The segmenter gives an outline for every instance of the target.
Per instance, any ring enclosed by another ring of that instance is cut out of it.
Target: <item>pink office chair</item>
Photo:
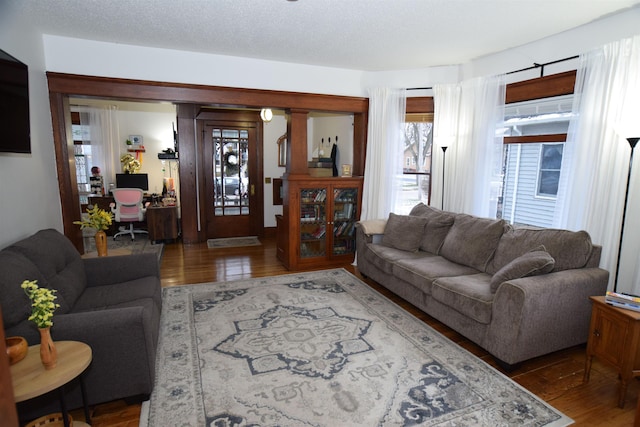
[[[125,230],[120,231],[113,236],[114,240],[119,236],[123,234],[131,234],[131,240],[135,240],[135,234],[148,234],[148,230],[134,229],[134,222],[140,222],[144,220],[146,208],[149,204],[148,202],[143,205],[143,190],[135,188],[118,188],[111,191],[116,202],[110,204],[111,210],[114,214],[116,222],[129,222],[129,228]]]

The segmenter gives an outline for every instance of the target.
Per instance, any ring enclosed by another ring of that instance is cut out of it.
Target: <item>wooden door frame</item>
[[[216,121],[216,125],[238,127],[255,127],[256,137],[255,157],[253,171],[255,181],[249,181],[258,188],[262,185],[264,174],[263,162],[259,161],[263,156],[264,143],[262,122],[258,111],[238,110],[218,110],[203,108],[197,115],[198,143],[200,153],[206,153],[204,130],[209,123]],[[264,191],[257,190],[255,196],[251,196],[250,209],[255,212],[255,220],[263,226],[258,227],[253,224],[250,225],[249,235],[255,235],[260,237],[264,235]],[[210,200],[210,189],[206,184],[210,178],[207,174],[208,168],[206,157],[202,156],[202,185],[200,189],[200,200],[205,202]],[[200,211],[204,232],[207,233],[207,203],[200,203]]]
[[[180,180],[182,239],[185,244],[205,241],[205,234],[200,226],[198,205],[199,195],[196,190],[201,167],[195,141],[196,124],[195,120],[201,106],[250,108],[257,109],[267,106],[276,109],[305,108],[310,110],[350,114],[354,114],[354,174],[362,174],[364,170],[364,159],[366,139],[368,104],[368,98],[265,90],[147,81],[47,72],[58,180],[61,203],[64,232],[79,250],[83,251],[82,232],[73,222],[81,219],[78,205],[78,190],[72,183],[76,182],[69,102],[69,97],[89,97],[147,102],[171,102],[177,106],[178,139],[180,162],[179,176]],[[306,141],[291,140],[288,145],[306,144]]]

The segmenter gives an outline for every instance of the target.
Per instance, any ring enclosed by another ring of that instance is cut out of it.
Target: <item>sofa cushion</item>
[[[419,249],[423,234],[424,228],[427,222],[427,218],[407,215],[398,215],[391,212],[386,224],[382,241],[382,244],[394,248],[411,252],[415,252]]]
[[[542,245],[540,247],[532,251],[526,253],[513,260],[496,272],[491,279],[491,292],[495,293],[502,282],[510,280],[525,277],[548,273],[552,271],[555,265],[555,261]]]
[[[5,250],[0,252],[0,264],[2,267],[2,274],[0,274],[0,300],[2,303],[2,316],[5,328],[9,328],[23,321],[27,320],[31,313],[31,303],[21,286],[23,280],[36,280],[39,286],[46,287],[46,281],[36,266],[31,261],[21,254]]]
[[[393,266],[399,259],[421,259],[432,255],[425,252],[418,251],[416,252],[410,252],[378,244],[368,244],[364,253],[364,256],[366,260],[373,264],[387,274],[393,274]]]
[[[46,280],[47,287],[57,290],[58,299],[56,302],[61,305],[56,311],[57,315],[69,312],[86,287],[86,276],[81,256],[68,238],[56,230],[52,229],[46,229],[16,243],[8,248],[11,251],[17,252],[23,255],[36,265]]]
[[[494,274],[514,259],[542,245],[555,261],[554,271],[582,268],[587,264],[592,252],[592,244],[589,234],[585,231],[572,231],[556,229],[542,229],[527,227],[516,228],[509,226],[501,238],[496,250],[494,257],[487,270],[489,274]]]
[[[427,294],[431,294],[431,285],[434,280],[441,277],[454,276],[458,276],[478,273],[478,271],[470,267],[462,265],[452,262],[441,256],[431,255],[418,259],[399,259],[393,266],[393,274],[400,279],[409,283],[421,290]],[[421,251],[420,253],[428,254]]]
[[[157,307],[161,306],[162,292],[158,277],[149,276],[111,285],[87,287],[85,291],[77,301],[74,307],[74,312],[87,311],[101,309],[105,309],[124,304],[131,304],[135,305],[135,301],[146,299],[148,298],[154,301]]]
[[[425,226],[423,237],[420,246],[420,250],[426,251],[434,254],[438,254],[446,236],[454,222],[455,217],[454,213],[443,211],[420,203],[411,210],[410,215],[423,217],[427,218],[427,223]]]
[[[490,290],[490,282],[491,276],[485,273],[478,273],[478,274],[440,278],[434,281],[432,288],[432,297],[439,302],[482,324],[489,324],[491,321],[494,295]]]
[[[465,214],[458,214],[455,218],[454,223],[451,228],[445,239],[439,254],[457,263],[472,267],[481,272],[485,272],[488,264],[491,260],[505,228],[505,222],[500,220],[481,218]]]

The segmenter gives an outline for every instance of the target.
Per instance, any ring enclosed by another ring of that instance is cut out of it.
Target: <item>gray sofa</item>
[[[598,267],[602,247],[592,244],[589,233],[563,230],[512,227],[502,220],[489,219],[438,210],[419,203],[407,216],[391,214],[387,220],[361,221],[357,228],[357,267],[359,271],[485,349],[507,370],[522,361],[582,343],[587,341],[591,308],[589,296],[605,294],[609,272]]]
[[[54,341],[71,340],[84,342],[92,348],[93,361],[84,374],[88,403],[95,404],[123,398],[149,396],[154,385],[155,361],[162,301],[158,260],[156,254],[145,254],[84,259],[64,235],[52,228],[39,232],[0,251],[0,299],[6,336],[24,336],[30,345],[39,344],[39,333],[33,322],[27,320],[30,313],[30,301],[20,286],[24,280],[37,280],[39,286],[56,289],[60,307],[55,311],[51,331]],[[54,392],[17,405],[21,419],[32,419],[48,412],[59,412],[59,395]],[[73,381],[65,390],[68,408],[77,408],[82,404],[78,381]]]

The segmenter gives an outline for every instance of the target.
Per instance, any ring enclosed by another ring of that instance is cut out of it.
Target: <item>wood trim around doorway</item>
[[[195,142],[195,115],[201,106],[244,108],[260,108],[266,106],[277,109],[303,108],[307,110],[354,114],[354,168],[359,167],[364,171],[364,158],[366,139],[368,104],[368,98],[304,93],[210,86],[101,77],[48,72],[47,75],[59,187],[64,231],[79,251],[84,252],[82,237],[79,227],[72,222],[80,220],[79,195],[76,185],[73,153],[68,144],[73,144],[71,133],[71,121],[68,97],[89,97],[144,102],[170,102],[178,105],[178,138],[180,146],[180,167],[182,239],[186,244],[204,241],[205,235],[198,218],[196,186],[203,168],[197,166],[198,156],[195,145],[187,142]],[[302,142],[290,141],[290,145]]]

